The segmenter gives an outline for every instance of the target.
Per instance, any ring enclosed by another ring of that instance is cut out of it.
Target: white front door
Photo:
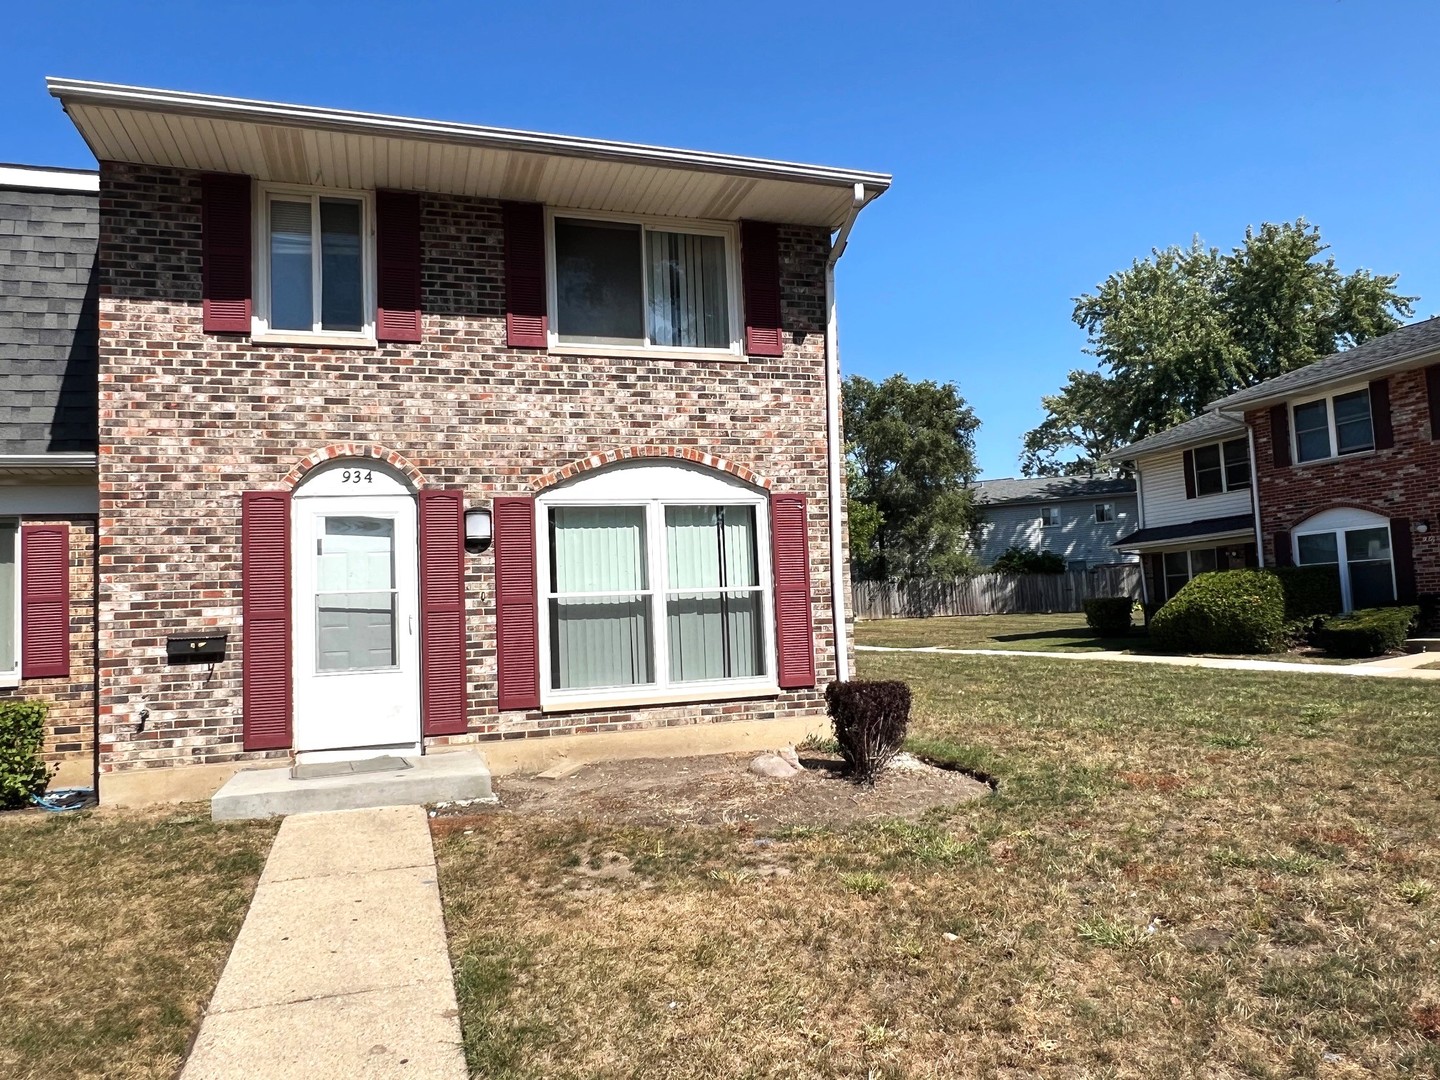
[[[416,504],[413,496],[388,494],[299,496],[292,502],[292,604],[294,655],[293,728],[297,756],[310,761],[420,752],[420,706]]]

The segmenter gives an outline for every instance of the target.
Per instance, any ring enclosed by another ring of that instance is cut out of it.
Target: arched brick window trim
[[[337,459],[371,459],[385,463],[404,475],[416,491],[426,488],[427,482],[423,474],[413,463],[399,453],[379,444],[342,443],[329,445],[308,455],[292,468],[283,481],[287,487],[294,488],[316,467]]]
[[[1308,508],[1302,512],[1291,517],[1285,529],[1292,532],[1299,526],[1322,513],[1337,509],[1351,509],[1373,514],[1388,521],[1392,517],[1391,513],[1381,507],[1350,500],[1339,500]]]
[[[530,485],[533,492],[538,493],[581,474],[623,461],[666,458],[685,461],[729,474],[745,482],[765,490],[771,490],[772,480],[730,460],[692,448],[668,446],[631,446],[591,455],[571,462],[560,469],[533,480]]]

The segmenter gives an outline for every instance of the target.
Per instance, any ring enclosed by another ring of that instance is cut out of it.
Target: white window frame
[[[1368,384],[1340,388],[1330,392],[1287,402],[1290,433],[1292,460],[1297,466],[1337,460],[1375,452],[1374,407]],[[1367,409],[1371,426],[1371,447],[1341,452],[1338,448],[1338,438],[1334,403],[1335,398],[1351,395],[1362,391],[1366,393]],[[1328,454],[1322,457],[1302,459],[1300,455],[1299,436],[1295,419],[1295,411],[1298,407],[1324,400],[1326,406],[1327,420]]]
[[[546,206],[545,213],[548,351],[564,355],[636,357],[663,357],[683,359],[745,359],[738,223],[624,214]],[[616,222],[640,226],[642,293],[642,314],[646,343],[638,346],[603,343],[563,342],[559,340],[558,313],[558,270],[555,245],[555,222],[556,218]],[[704,348],[655,345],[649,343],[649,275],[644,233],[651,228],[662,231],[718,236],[724,238],[730,345],[725,348]]]
[[[1190,454],[1190,458],[1196,497],[1204,499],[1249,489],[1254,485],[1254,463],[1250,458],[1248,440],[1244,435],[1240,437],[1202,444],[1193,448]],[[1210,492],[1200,492],[1199,487],[1199,475],[1200,471],[1197,457],[1198,451],[1214,447],[1219,457],[1219,467],[1221,486],[1220,491]],[[1245,444],[1249,478],[1244,485],[1230,485],[1227,465],[1225,457],[1225,446],[1237,442]]]
[[[253,245],[254,291],[252,322],[252,340],[259,343],[273,342],[318,345],[376,345],[377,281],[376,222],[373,192],[258,182],[255,186]],[[357,332],[323,330],[318,324],[321,313],[319,215],[320,198],[353,200],[362,203],[362,328]],[[312,206],[312,298],[315,306],[312,330],[272,329],[269,324],[271,304],[270,277],[270,203],[276,197],[293,200],[310,198]]]
[[[542,493],[536,500],[536,552],[541,710],[554,712],[648,704],[737,700],[750,697],[772,696],[778,693],[768,495],[718,474],[677,463],[613,465]],[[588,687],[564,690],[551,688],[549,510],[571,506],[644,507],[647,574],[655,682],[609,688]],[[665,506],[753,506],[756,526],[757,570],[762,600],[760,620],[764,640],[761,650],[764,672],[756,677],[681,682],[669,679],[667,601],[671,592],[696,592],[692,589],[670,590],[666,580]]]
[[[0,618],[9,618],[13,630],[14,654],[14,666],[10,669],[0,669],[0,688],[12,688],[20,686],[23,663],[22,656],[23,645],[21,612],[22,608],[22,566],[23,556],[20,518],[11,516],[0,516],[0,528],[12,528],[15,534],[14,547],[15,556],[13,567],[13,603],[9,612],[0,611]]]
[[[1295,565],[1333,565],[1326,563],[1300,563],[1299,544],[1301,538],[1327,534],[1335,536],[1343,611],[1353,611],[1353,599],[1346,545],[1346,534],[1353,531],[1370,531],[1385,527],[1389,543],[1392,593],[1398,600],[1399,594],[1396,572],[1394,536],[1389,519],[1367,511],[1344,509],[1323,512],[1296,527],[1291,536],[1292,560]]]
[[[1198,575],[1194,568],[1193,554],[1197,551],[1204,550],[1216,551],[1216,547],[1202,546],[1198,548],[1186,548],[1159,552],[1161,559],[1160,575],[1161,579],[1159,583],[1165,592],[1167,601],[1174,596],[1179,589],[1172,593],[1169,588],[1169,580],[1171,576],[1166,569],[1164,560],[1170,556],[1182,554],[1186,556],[1186,581],[1181,585],[1190,583]],[[1220,569],[1219,558],[1217,554],[1214,570],[1202,570],[1197,573],[1213,572]]]
[[[1115,523],[1118,519],[1118,512],[1115,502],[1096,502],[1095,507],[1095,524]],[[1102,509],[1105,514],[1102,516]]]
[[[1058,528],[1062,526],[1062,515],[1060,506],[1041,506],[1040,520],[1042,529]],[[1053,514],[1054,520],[1049,520]]]

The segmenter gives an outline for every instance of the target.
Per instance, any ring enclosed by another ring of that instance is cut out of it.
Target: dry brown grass
[[[0,1077],[93,1077],[122,1078],[174,1076],[240,926],[275,830],[268,824],[214,825],[205,806],[179,810],[38,816],[29,814],[0,817]]]
[[[1354,1077],[1440,1074],[1434,1003],[1440,1002],[1439,848],[1440,700],[1425,683],[1009,659],[869,654],[863,674],[908,679],[916,693],[916,732],[927,748],[1000,776],[1000,794],[915,823],[877,823],[846,830],[795,828],[766,836],[726,828],[653,829],[496,816],[456,827],[437,844],[471,1070],[483,1077],[757,1076]]]

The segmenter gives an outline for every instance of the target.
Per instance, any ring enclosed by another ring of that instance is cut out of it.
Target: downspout
[[[1251,493],[1256,547],[1257,567],[1265,568],[1265,562],[1259,496],[1258,472],[1253,430],[1247,421],[1246,425],[1251,476]]]
[[[833,242],[827,260],[825,279],[827,320],[826,327],[826,402],[828,469],[828,498],[831,599],[836,680],[844,682],[849,678],[846,620],[845,575],[846,558],[842,525],[844,504],[843,451],[841,440],[841,378],[838,350],[837,310],[835,294],[835,266],[845,249],[851,229],[866,200],[865,185],[856,182],[850,209]]]
[[[1146,526],[1142,471],[1140,459],[1134,461],[1135,471],[1137,502],[1137,509],[1139,520],[1139,529],[1143,530]],[[1141,578],[1142,608],[1148,608],[1150,601],[1145,571],[1145,553],[1141,552],[1137,554]]]

